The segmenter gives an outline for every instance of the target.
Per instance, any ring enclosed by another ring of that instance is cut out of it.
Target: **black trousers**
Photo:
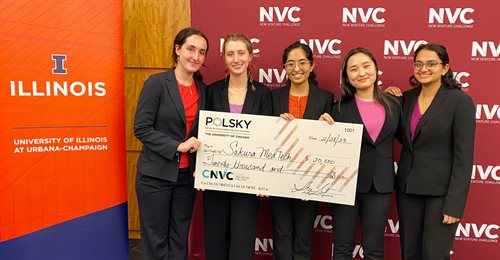
[[[276,197],[271,197],[270,199],[273,227],[273,259],[278,260],[308,260],[312,259],[312,245],[313,229],[315,217],[315,202],[309,201],[303,201],[295,199]]]
[[[194,204],[196,191],[193,186],[193,179],[191,174],[188,169],[182,169],[179,172],[178,182],[172,182],[152,177],[137,173],[136,184],[136,191],[138,200],[140,217],[141,231],[141,237],[143,252],[143,259],[150,260],[184,260],[188,259],[188,236]]]
[[[445,200],[445,196],[427,196],[406,194],[398,190],[396,194],[400,227],[400,239],[401,243],[402,259],[407,260],[435,260],[450,259],[450,250],[452,249],[455,238],[455,233],[458,226],[458,222],[453,224],[442,224],[443,216],[442,210]]]
[[[255,251],[255,246],[257,217],[260,199],[256,195],[237,193],[218,191],[206,191],[203,193],[204,207],[204,217],[205,239],[206,260],[253,260]]]
[[[367,260],[375,259],[384,260],[384,235],[387,222],[388,214],[391,202],[391,193],[377,193],[373,188],[367,193],[357,193],[354,206],[336,204],[332,204],[332,210],[334,242],[334,260],[352,259],[355,246],[355,238],[357,219],[360,219],[362,239],[362,245],[364,252],[364,259]]]

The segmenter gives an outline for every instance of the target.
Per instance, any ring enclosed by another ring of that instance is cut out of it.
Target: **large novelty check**
[[[195,188],[286,197],[353,205],[355,196],[363,126],[359,124],[336,123],[331,126],[324,121],[296,119],[289,121],[276,117],[201,111],[200,116],[198,137],[202,143],[197,154]]]

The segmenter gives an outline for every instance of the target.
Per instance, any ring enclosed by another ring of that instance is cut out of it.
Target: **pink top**
[[[230,112],[233,113],[241,113],[242,111],[243,105],[229,104],[230,108]]]
[[[364,101],[355,96],[355,100],[362,119],[364,125],[372,140],[375,142],[378,137],[383,126],[385,121],[385,115],[386,117],[384,106],[380,104],[373,101]]]
[[[411,139],[413,140],[415,136],[415,134],[416,128],[421,119],[422,115],[421,116],[419,106],[418,101],[418,99],[415,103],[412,114],[411,118],[410,127]]]

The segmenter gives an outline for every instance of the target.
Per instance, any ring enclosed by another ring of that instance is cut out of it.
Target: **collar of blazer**
[[[186,120],[185,109],[180,94],[179,87],[176,80],[174,72],[175,67],[168,70],[162,75],[165,79],[167,92],[169,95],[179,115],[183,121],[186,126]],[[197,89],[200,96],[200,101],[202,100],[202,88],[203,83],[198,80],[194,79],[196,82]],[[199,111],[201,107],[201,103],[202,102],[198,102],[198,108],[197,113],[195,119],[193,123],[192,129],[196,127],[198,122]]]
[[[304,112],[303,118],[308,119],[319,119],[317,118],[311,118],[311,114],[313,113],[314,107],[314,106],[318,104],[314,104],[316,99],[319,94],[319,87],[313,84],[310,84],[309,87],[308,101]],[[288,83],[287,82],[286,86],[280,89],[280,114],[283,113],[288,113],[289,111],[289,102],[290,84]]]
[[[353,123],[364,124],[360,113],[356,103],[355,98],[353,98],[348,100],[344,101],[343,105],[345,109],[342,110],[344,118],[349,117],[348,121]],[[389,132],[389,126],[388,121],[390,120],[389,116],[389,112],[388,112],[384,105],[385,115],[385,119],[381,130],[376,140],[372,140],[372,139],[367,130],[366,127],[363,127],[363,139],[368,143],[375,146],[377,142],[383,139]]]
[[[418,139],[418,136],[422,129],[428,124],[439,109],[443,105],[444,105],[450,90],[441,85],[439,89],[426,112],[422,116],[416,128],[415,133],[415,138],[413,138],[413,142]],[[405,129],[407,140],[411,145],[412,142],[410,133],[411,117],[415,104],[418,100],[418,97],[421,91],[422,87],[421,86],[408,91],[408,99],[404,102],[408,104],[404,109],[404,114],[406,118],[406,129]]]
[[[257,91],[252,90],[252,89],[251,85],[249,80],[247,83],[247,89],[242,109],[242,113],[245,114],[250,113],[255,99],[255,92]],[[229,76],[220,87],[221,88],[219,92],[221,95],[220,99],[222,102],[223,110],[226,112],[230,112],[229,99],[228,92]]]

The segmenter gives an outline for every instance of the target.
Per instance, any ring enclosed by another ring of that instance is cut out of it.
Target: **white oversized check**
[[[198,138],[202,144],[197,153],[195,187],[204,189],[268,195],[353,205],[355,197],[363,125],[359,124],[336,123],[331,125],[323,121],[298,119],[287,121],[277,117],[204,111],[200,111]]]

